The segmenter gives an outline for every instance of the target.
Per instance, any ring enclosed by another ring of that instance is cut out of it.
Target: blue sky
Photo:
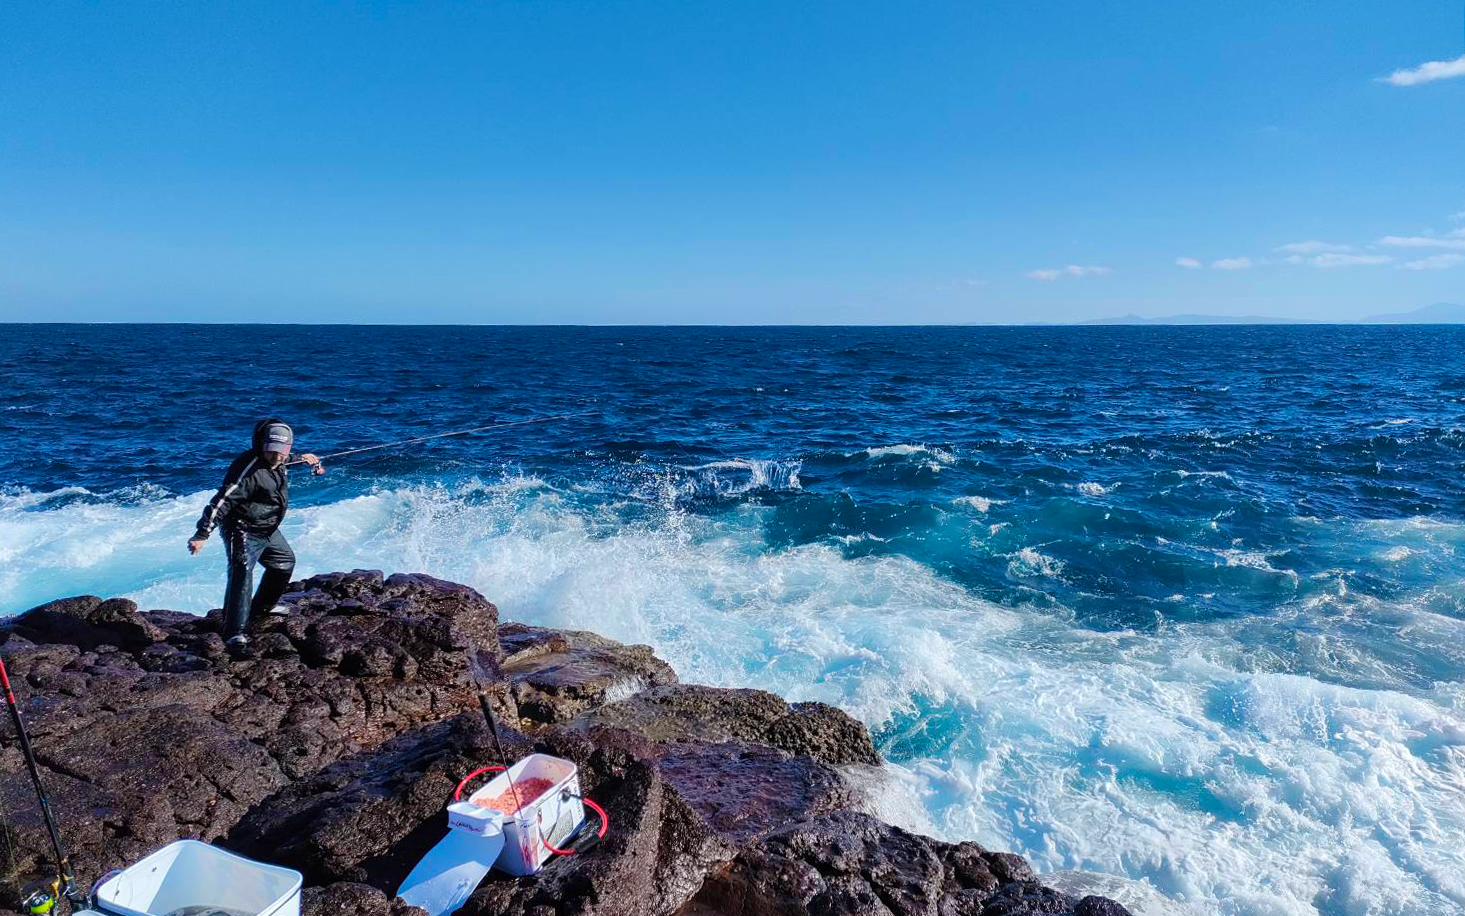
[[[1123,314],[1253,314],[1342,319],[1465,298],[1465,8],[1450,2],[1251,0],[1232,2],[699,3],[5,3],[0,16],[0,320],[582,323],[928,323],[1057,321]]]

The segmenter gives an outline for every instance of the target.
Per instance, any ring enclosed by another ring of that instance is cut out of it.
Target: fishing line
[[[585,411],[576,413],[539,417],[515,421],[503,422],[467,429],[418,437],[362,447],[319,456],[319,461],[329,459],[397,446],[413,444],[431,440],[465,435],[516,426],[582,417],[591,415],[595,411]],[[287,467],[306,463],[301,458],[286,462]]]

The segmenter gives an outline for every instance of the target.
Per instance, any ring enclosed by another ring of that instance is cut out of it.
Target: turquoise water
[[[511,617],[652,644],[689,681],[773,689],[790,698],[833,701],[869,723],[893,767],[872,793],[885,814],[928,832],[1023,852],[1044,872],[1097,872],[1139,882],[1198,914],[1445,914],[1465,912],[1465,439],[1465,328],[653,329],[9,326],[0,342],[0,432],[0,612],[11,613],[65,593],[125,594],[146,606],[206,611],[222,596],[222,557],[216,542],[196,559],[182,548],[204,501],[257,418],[278,414],[296,425],[299,446],[319,453],[501,420],[585,410],[581,418],[340,459],[325,478],[295,477],[287,529],[304,573],[363,566],[427,572],[476,585]]]

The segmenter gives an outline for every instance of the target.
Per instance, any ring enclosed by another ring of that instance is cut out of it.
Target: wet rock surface
[[[284,599],[294,612],[256,625],[248,657],[230,658],[216,634],[217,617],[139,610],[131,601],[83,596],[55,601],[0,623],[4,653],[76,871],[84,883],[181,837],[205,840],[305,874],[304,916],[422,916],[392,895],[409,870],[446,833],[445,805],[462,775],[496,758],[467,662],[471,652],[490,667],[484,687],[510,759],[538,750],[575,761],[585,793],[605,806],[612,828],[600,844],[523,879],[492,872],[460,911],[467,916],[839,914],[958,916],[1117,916],[1124,908],[1100,896],[1077,900],[1043,886],[1020,857],[909,834],[861,812],[861,799],[845,773],[880,763],[864,725],[824,704],[789,704],[768,692],[688,686],[646,646],[625,646],[590,633],[502,623],[493,604],[467,587],[423,576],[360,570],[296,582]],[[1,782],[0,906],[15,907],[20,882],[49,872],[50,846],[27,779]],[[0,766],[21,775],[25,767],[8,724],[0,735]]]

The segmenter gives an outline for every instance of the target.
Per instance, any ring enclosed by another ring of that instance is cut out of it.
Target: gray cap
[[[293,432],[289,426],[282,423],[268,425],[263,434],[262,439],[264,452],[289,453],[293,443]]]

